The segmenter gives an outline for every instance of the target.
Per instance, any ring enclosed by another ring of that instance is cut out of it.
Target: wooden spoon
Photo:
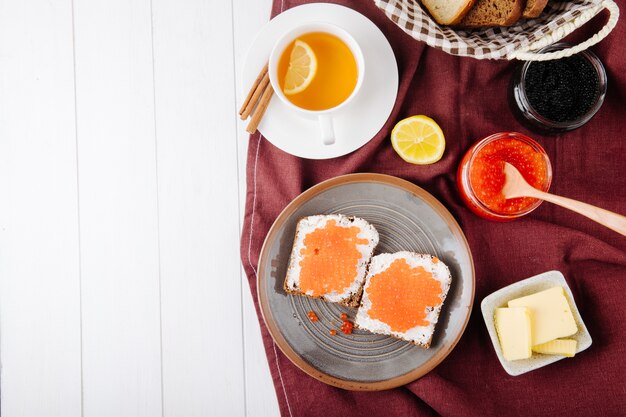
[[[626,217],[592,205],[571,199],[544,192],[537,189],[528,184],[519,171],[511,164],[505,162],[504,171],[505,177],[505,181],[502,192],[506,199],[521,197],[531,197],[547,201],[571,210],[589,218],[613,230],[622,235],[626,236]]]

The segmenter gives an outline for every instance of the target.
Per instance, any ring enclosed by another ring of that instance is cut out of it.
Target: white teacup
[[[315,22],[300,26],[282,35],[275,44],[270,55],[268,66],[269,78],[275,94],[284,104],[296,112],[305,117],[318,120],[320,128],[322,142],[326,145],[331,145],[335,143],[335,135],[333,125],[332,117],[349,105],[357,95],[362,85],[364,72],[364,60],[362,51],[359,45],[353,37],[345,30],[333,24],[322,22]],[[283,52],[291,42],[301,35],[313,32],[324,32],[335,36],[347,45],[355,59],[357,67],[357,79],[356,84],[351,94],[344,101],[332,108],[321,110],[310,110],[302,108],[292,103],[285,95],[280,87],[277,73],[279,61]]]

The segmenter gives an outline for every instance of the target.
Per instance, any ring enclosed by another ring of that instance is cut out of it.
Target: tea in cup
[[[269,60],[269,78],[275,93],[286,105],[306,117],[318,118],[323,142],[328,145],[335,143],[335,137],[331,117],[353,100],[361,86],[363,79],[363,55],[358,43],[344,30],[334,25],[320,22],[301,26],[283,35],[275,45]]]

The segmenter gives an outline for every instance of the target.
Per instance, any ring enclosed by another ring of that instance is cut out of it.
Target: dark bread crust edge
[[[515,7],[513,11],[509,17],[503,24],[503,26],[508,26],[512,25],[518,21],[522,16],[522,13],[524,9],[526,4],[526,0],[517,0],[515,4]]]
[[[352,308],[356,308],[359,306],[361,298],[363,291],[363,282],[358,290],[350,295],[349,297],[342,300],[334,303],[340,304]],[[286,279],[283,288],[288,294],[308,297],[314,299],[318,299],[330,303],[334,301],[327,300],[324,296],[312,296],[302,292],[297,289],[293,289],[287,288]]]
[[[465,7],[457,16],[457,18],[450,22],[448,23],[443,24],[445,25],[454,25],[458,24],[473,7],[478,0],[472,0],[467,3]]]
[[[532,8],[529,8],[529,4],[527,3],[526,7],[524,9],[522,16],[526,18],[534,18],[539,16],[543,11],[547,4],[548,0],[536,0]]]
[[[441,21],[436,18],[434,13],[430,9],[426,3],[422,0],[419,3],[424,11],[427,12],[430,17],[437,23],[441,25],[454,25],[460,22],[464,17],[471,9],[473,7],[477,0],[471,0],[467,1],[463,9],[461,9],[454,19],[450,21]]]

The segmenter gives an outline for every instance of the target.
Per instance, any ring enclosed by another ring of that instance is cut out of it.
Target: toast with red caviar
[[[361,301],[355,320],[355,325],[373,333],[388,335],[411,342],[423,348],[429,348],[440,313],[450,287],[452,279],[449,268],[435,256],[410,252],[382,253],[372,258],[368,270]]]
[[[339,214],[317,215],[302,218],[298,222],[288,268],[283,287],[287,293],[307,296],[341,304],[351,307],[358,307],[369,262],[380,237],[373,225],[358,217],[350,217]]]

